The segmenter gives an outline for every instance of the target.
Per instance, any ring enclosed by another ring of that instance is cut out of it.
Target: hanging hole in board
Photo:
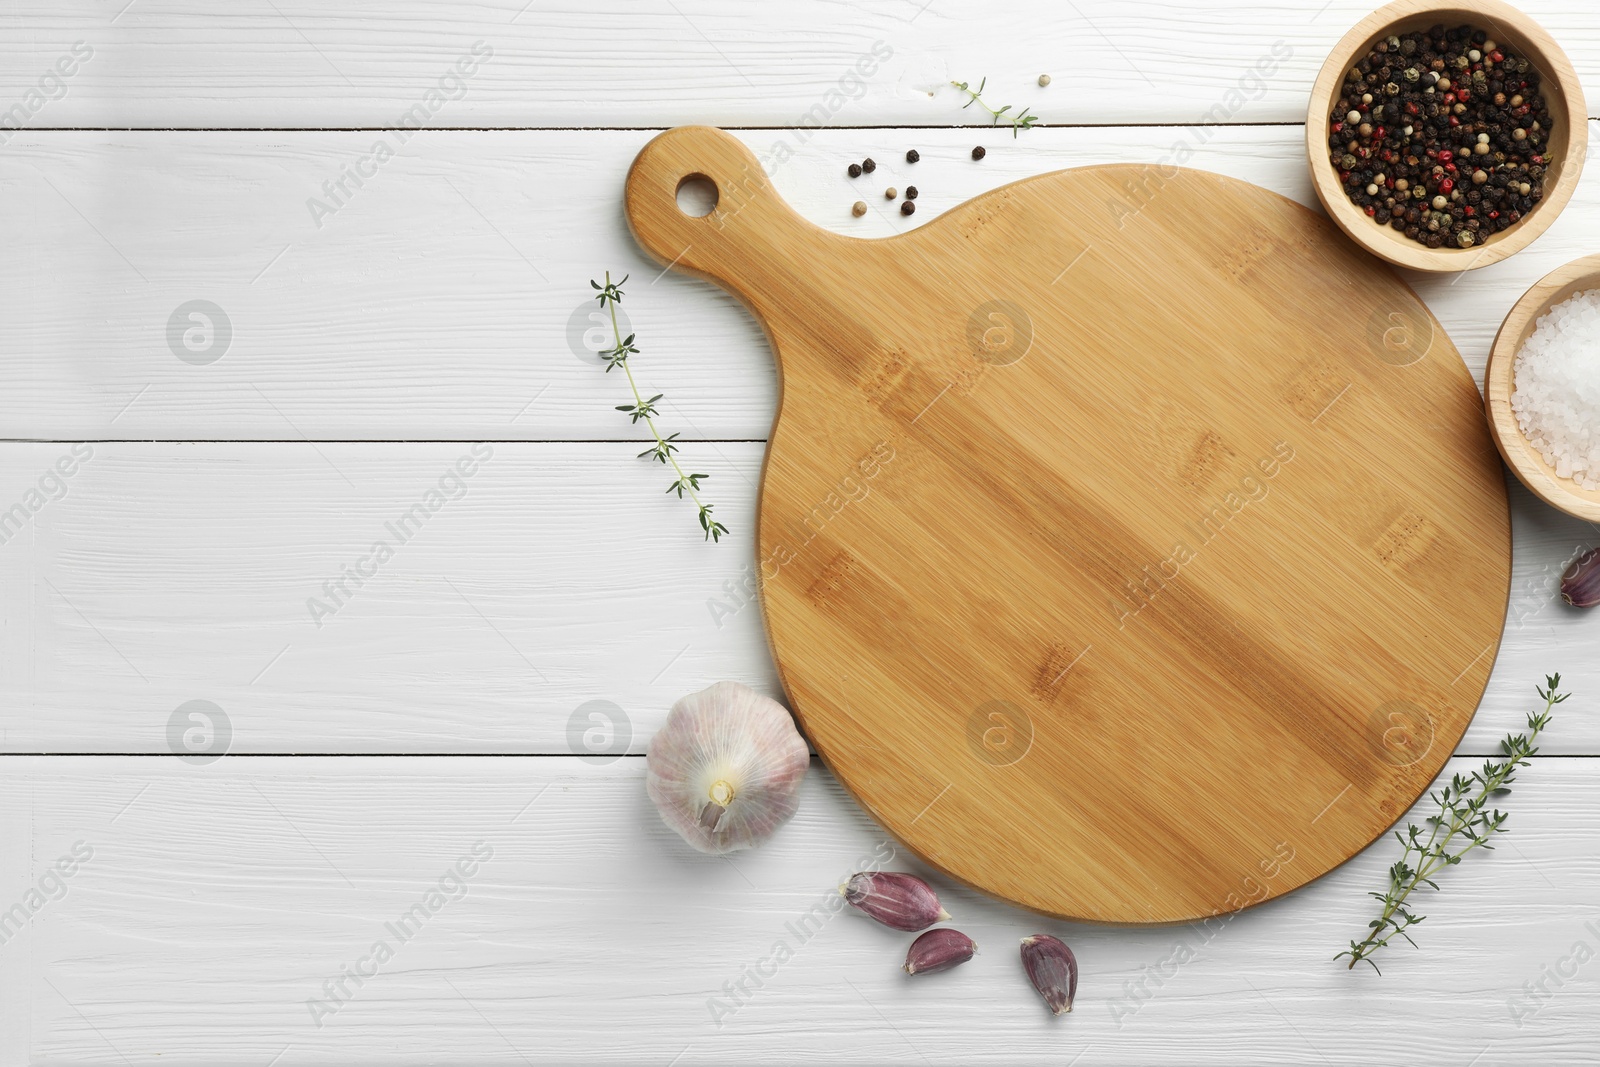
[[[689,174],[681,179],[676,189],[676,199],[679,207],[685,214],[694,217],[703,217],[710,214],[717,206],[719,196],[716,184],[703,174]]]

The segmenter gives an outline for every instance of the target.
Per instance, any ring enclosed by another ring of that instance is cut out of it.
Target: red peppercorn
[[[1455,91],[1445,93],[1444,100],[1446,104],[1453,104],[1457,102],[1457,96]]]
[[[1448,178],[1444,178],[1439,185],[1439,192],[1444,195],[1448,195],[1454,190],[1454,182]]]
[[[1370,217],[1376,215],[1376,210],[1374,206],[1369,205],[1365,209],[1365,213]]]
[[[1444,150],[1439,152],[1437,157],[1441,163],[1450,163],[1454,158],[1454,153],[1448,150]]]
[[[1500,217],[1500,213],[1496,210],[1494,210],[1489,213],[1489,217],[1492,219],[1497,219]]]
[[[1386,136],[1387,132],[1386,128],[1382,126],[1378,126],[1375,130],[1373,135],[1375,139],[1381,140]]]
[[[1465,89],[1456,90],[1456,99],[1462,102],[1467,102],[1471,100],[1471,95],[1469,90]]]
[[[1449,119],[1449,126],[1453,127],[1459,127],[1460,123],[1459,119],[1453,115]]]
[[[1504,58],[1503,53],[1499,50],[1494,50],[1489,55],[1490,61],[1497,64],[1502,62]]]
[[[1337,133],[1341,132],[1344,128],[1344,122],[1334,122],[1331,128],[1332,132]]]

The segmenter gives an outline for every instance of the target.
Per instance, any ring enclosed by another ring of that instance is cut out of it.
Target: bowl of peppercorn
[[[1580,84],[1565,53],[1535,21],[1499,0],[1474,0],[1471,7],[1401,0],[1375,11],[1341,39],[1322,68],[1311,95],[1306,134],[1311,175],[1319,199],[1336,224],[1365,249],[1394,265],[1427,272],[1457,272],[1490,265],[1524,248],[1548,228],[1568,202],[1580,177],[1587,143],[1586,109]]]

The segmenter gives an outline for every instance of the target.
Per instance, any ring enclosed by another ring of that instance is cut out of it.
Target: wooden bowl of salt
[[[1559,454],[1553,464],[1526,434],[1512,401],[1518,390],[1518,363],[1520,354],[1552,309],[1581,294],[1600,290],[1600,255],[1594,255],[1569,263],[1546,276],[1526,292],[1506,317],[1492,348],[1485,375],[1484,389],[1486,409],[1491,431],[1505,462],[1528,488],[1543,501],[1567,513],[1592,522],[1600,521],[1600,489],[1586,489],[1566,473]],[[1600,321],[1596,323],[1590,342],[1594,350],[1587,358],[1587,366],[1592,367],[1596,386],[1600,389]],[[1557,344],[1573,344],[1575,338],[1556,338]],[[1528,388],[1532,380],[1523,377],[1524,388]],[[1575,323],[1565,329],[1575,333]],[[1600,421],[1593,428],[1600,435]],[[1547,321],[1546,330],[1555,324]]]

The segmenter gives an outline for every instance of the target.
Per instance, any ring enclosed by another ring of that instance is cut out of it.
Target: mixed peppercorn
[[[850,178],[858,178],[865,174],[873,173],[877,166],[873,159],[867,158],[860,162],[848,164],[846,170]],[[914,202],[919,194],[916,186],[907,186],[899,210],[902,215],[909,216],[915,213],[916,209]],[[863,201],[858,200],[852,204],[852,214],[857,217],[863,217],[868,211],[868,205]],[[920,161],[920,154],[918,150],[912,149],[906,152],[905,159],[908,164],[914,164]],[[894,201],[900,194],[896,187],[891,186],[884,189],[884,195],[887,200]],[[980,146],[972,149],[972,159],[977,160],[982,159],[986,151]]]
[[[1383,39],[1347,73],[1332,115],[1327,149],[1348,198],[1373,219],[1430,248],[1470,248],[1522,220],[1542,198],[1553,122],[1540,88],[1540,76],[1533,66],[1471,26],[1438,27]]]

